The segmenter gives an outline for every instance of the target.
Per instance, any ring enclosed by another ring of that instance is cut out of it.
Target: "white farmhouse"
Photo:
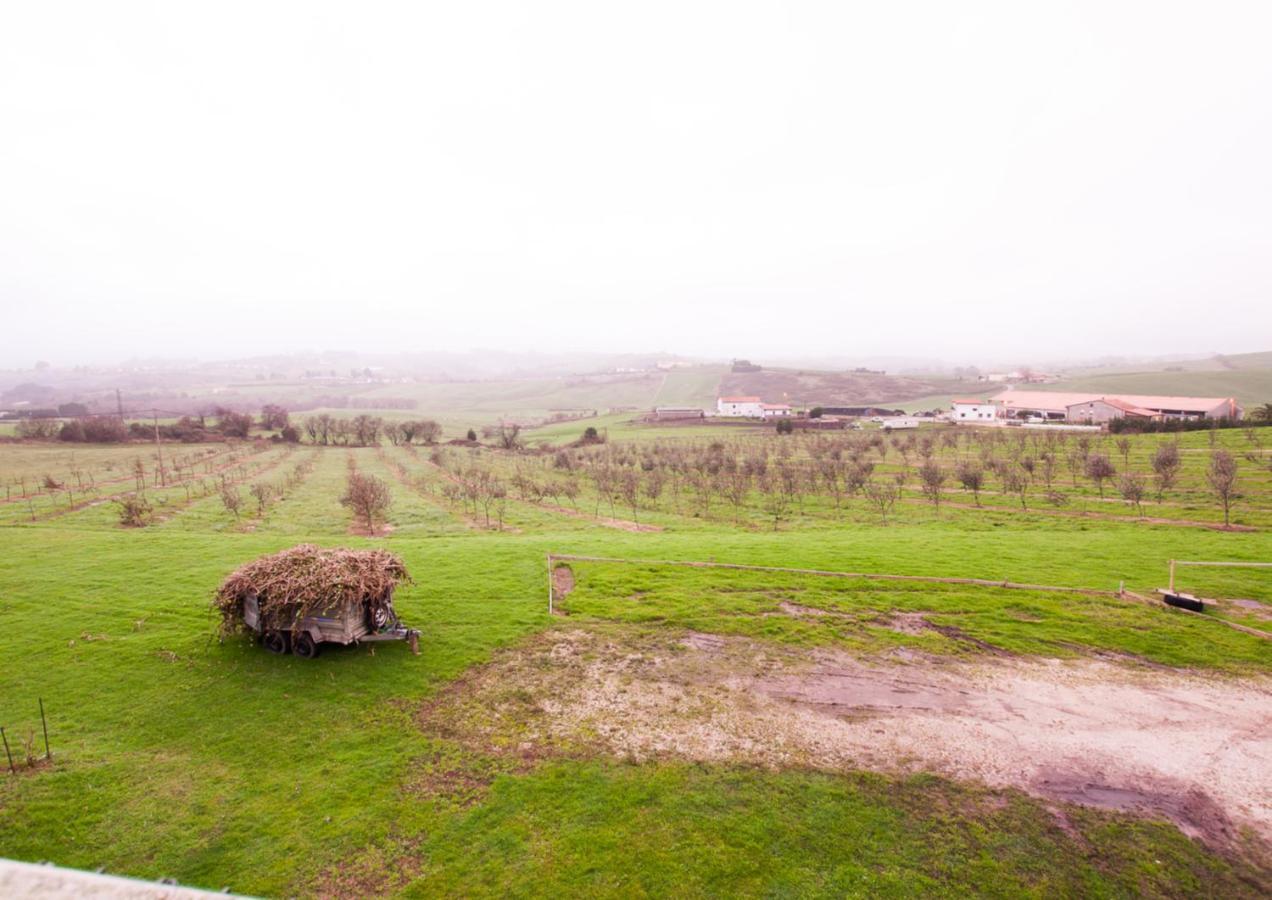
[[[998,417],[998,408],[991,400],[975,398],[952,398],[951,420],[956,423],[969,424],[978,424],[993,423]]]
[[[733,396],[731,397],[719,397],[717,401],[717,415],[724,417],[744,417],[759,418],[763,417],[763,404],[759,396]]]
[[[784,418],[792,416],[792,406],[785,404],[761,404],[761,414],[763,418]]]

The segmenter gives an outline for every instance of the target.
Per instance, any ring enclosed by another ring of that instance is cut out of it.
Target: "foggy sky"
[[[1265,2],[915,3],[692,2],[236,3],[40,2],[3,4],[0,33],[0,366],[117,360],[134,354],[211,357],[317,348],[399,351],[479,347],[664,351],[717,355],[926,355],[954,361],[1272,349],[1272,5]]]

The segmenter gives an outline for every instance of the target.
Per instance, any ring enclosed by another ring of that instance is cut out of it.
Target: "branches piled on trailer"
[[[222,630],[230,634],[243,626],[243,603],[251,594],[256,596],[262,620],[286,626],[303,617],[353,603],[368,604],[386,602],[399,583],[410,583],[411,579],[401,558],[384,550],[323,549],[311,544],[302,545],[260,558],[237,569],[222,583],[215,595],[214,604],[222,614]]]

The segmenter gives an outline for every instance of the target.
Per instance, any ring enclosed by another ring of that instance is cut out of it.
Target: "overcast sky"
[[[202,3],[10,1],[0,13],[0,366],[115,360],[136,354],[215,356],[320,348],[397,351],[462,348],[652,350],[719,355],[936,356],[956,363],[1098,354],[1272,350],[1272,2],[1244,2],[702,2]]]

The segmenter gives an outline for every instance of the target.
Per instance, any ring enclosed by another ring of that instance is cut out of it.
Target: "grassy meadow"
[[[1005,493],[993,475],[975,498],[950,475],[935,503],[918,482],[924,437],[941,468],[1041,452],[1038,447],[955,441],[925,431],[902,453],[906,436],[843,435],[838,462],[871,461],[870,483],[904,481],[886,517],[859,489],[836,497],[823,478],[837,438],[641,427],[614,420],[605,445],[517,453],[458,447],[286,447],[275,444],[173,447],[160,485],[152,446],[68,449],[55,445],[0,444],[0,470],[11,492],[0,512],[0,715],[20,771],[0,778],[0,855],[275,896],[724,895],[1260,896],[1271,884],[1268,858],[1210,850],[1169,823],[1081,807],[1067,808],[1064,828],[1044,803],[1023,793],[938,778],[629,759],[586,753],[540,756],[471,745],[424,714],[443,690],[461,690],[467,673],[546,629],[605,627],[730,634],[786,647],[834,647],[871,660],[901,646],[937,658],[974,658],[982,644],[1023,657],[1077,658],[1097,652],[1234,679],[1272,671],[1272,644],[1219,620],[1270,630],[1262,607],[1225,605],[1199,617],[1112,596],[1119,586],[1146,593],[1164,582],[1169,558],[1272,561],[1272,431],[1258,444],[1240,430],[1180,436],[1180,467],[1173,486],[1136,507],[1057,462],[1053,488]],[[327,649],[315,660],[270,655],[243,637],[218,641],[210,594],[237,564],[299,543],[386,547],[403,557],[415,581],[397,592],[398,614],[424,632],[419,658],[399,644]],[[654,560],[698,560],[856,572],[982,578],[1108,591],[1100,595],[628,564],[573,563],[576,587],[549,616],[546,553]],[[1181,569],[1182,585],[1206,596],[1272,602],[1272,572],[1254,569]],[[339,502],[350,465],[389,484],[394,503],[373,535]],[[1239,493],[1227,531],[1204,476],[1212,450],[1227,448],[1239,462]],[[702,480],[700,459],[712,455],[767,464],[734,492]],[[1087,449],[1146,477],[1161,436],[1140,436],[1123,453],[1110,438]],[[146,527],[122,527],[116,500],[137,488],[139,458],[154,516]],[[935,631],[906,635],[879,627],[888,614],[916,610],[974,642]],[[40,756],[38,698],[48,711],[53,760],[25,766],[27,738]],[[538,431],[557,446],[574,442],[587,422]],[[785,601],[834,613],[808,620],[774,615]],[[704,389],[692,372],[668,389],[680,404]],[[244,499],[236,516],[221,498],[226,485]],[[249,490],[267,484],[263,504]]]

